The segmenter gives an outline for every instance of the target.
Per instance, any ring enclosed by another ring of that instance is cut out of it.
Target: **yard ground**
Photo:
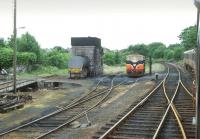
[[[33,101],[28,104],[26,104],[24,108],[7,113],[3,114],[0,114],[0,132],[6,129],[20,124],[28,120],[36,118],[49,113],[55,110],[57,110],[59,105],[70,103],[74,99],[78,98],[88,92],[100,77],[94,78],[90,78],[77,80],[68,79],[66,75],[62,76],[62,75],[49,77],[48,80],[52,81],[56,81],[65,82],[65,88],[56,90],[42,89],[31,93],[33,97]],[[116,116],[121,113],[126,109],[132,104],[147,93],[155,84],[154,79],[154,75],[150,76],[145,76],[140,78],[136,78],[130,79],[134,81],[132,84],[122,86],[113,90],[112,97],[98,107],[92,111],[88,113],[88,117],[92,124],[91,126],[83,128],[65,128],[60,131],[56,138],[62,139],[87,139],[94,135],[97,130],[106,123],[108,122]],[[104,66],[104,74],[111,74],[120,73],[125,74],[125,68],[120,66],[116,67]],[[164,72],[164,66],[161,64],[153,64],[153,73],[157,72],[162,73]],[[84,116],[82,119],[76,121],[81,125],[88,122]],[[35,78],[35,76],[29,76],[19,75],[20,78]]]

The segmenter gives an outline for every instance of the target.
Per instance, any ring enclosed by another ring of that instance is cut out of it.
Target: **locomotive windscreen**
[[[128,55],[127,57],[127,61],[135,62],[139,61],[143,61],[144,60],[144,56],[140,55]]]

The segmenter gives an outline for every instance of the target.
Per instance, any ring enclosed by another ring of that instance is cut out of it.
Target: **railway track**
[[[168,67],[168,72],[165,77],[163,81],[143,99],[138,103],[136,105],[134,104],[127,110],[108,123],[97,132],[93,137],[93,139],[97,138],[102,139],[121,139],[144,138],[154,138],[152,139],[158,138],[162,139],[184,138],[184,139],[191,138],[195,138],[195,127],[192,123],[192,119],[195,115],[195,108],[193,107],[194,97],[188,90],[184,85],[181,78],[181,74],[178,68],[173,65],[169,65],[170,71]]]
[[[114,78],[110,81],[110,86],[102,89],[102,88],[98,89],[98,87],[102,81],[102,80],[98,82],[96,87],[90,92],[88,94],[81,97],[71,102],[70,104],[66,105],[62,105],[62,107],[56,111],[40,118],[29,122],[25,124],[18,126],[14,128],[1,133],[0,134],[0,138],[19,138],[21,139],[26,138],[37,139],[46,137],[47,138],[55,138],[52,136],[56,135],[54,133],[63,127],[68,125],[75,120],[84,116],[90,111],[95,108],[104,101],[108,98],[113,88],[120,86],[120,85],[125,82],[122,82],[116,85],[114,85]]]

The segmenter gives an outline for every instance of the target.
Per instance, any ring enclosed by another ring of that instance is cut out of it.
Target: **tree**
[[[10,48],[0,48],[0,69],[4,68],[8,68],[12,67],[13,63],[13,50]]]
[[[184,48],[178,47],[180,48],[176,48],[174,51],[174,59],[177,60],[181,60],[183,56]]]
[[[166,47],[162,42],[152,42],[154,43],[150,43],[148,46],[148,55],[154,57],[154,58],[158,57],[159,58],[163,57],[163,54],[159,55],[161,56],[155,56],[158,54],[155,54],[161,52],[161,51],[156,49],[161,49],[163,51]],[[157,51],[157,52],[154,51],[158,50]]]
[[[155,58],[164,58],[164,52],[166,48],[164,47],[160,47],[156,49],[154,50],[156,51],[152,52],[152,57]]]
[[[65,52],[70,52],[68,50],[63,48],[64,47],[58,46],[56,46],[52,49],[58,51],[62,53]]]
[[[116,64],[120,64],[121,63],[119,51],[116,51],[115,54],[115,58],[114,56],[115,62]]]
[[[27,66],[31,65],[36,62],[37,58],[35,54],[36,53],[26,52],[19,52],[21,53],[17,53],[17,60],[18,64],[23,65],[29,65]]]
[[[128,47],[128,51],[130,54],[135,53],[136,54],[140,54],[146,56],[148,55],[148,49],[146,45],[144,44],[137,44],[135,45],[131,45]]]
[[[168,50],[169,49],[173,50],[177,48],[182,47],[182,45],[177,43],[175,44],[171,44],[168,46]]]
[[[3,47],[7,46],[6,45],[5,42],[3,38],[0,38],[0,48]]]
[[[56,48],[54,47],[53,49],[49,49],[51,50],[47,53],[47,57],[48,65],[54,66],[60,68],[65,68],[67,67],[70,56],[71,55],[67,52],[66,52],[64,48],[60,47],[56,47]]]
[[[196,43],[197,37],[197,26],[195,25],[193,26],[191,26],[184,29],[179,36],[180,41],[181,39],[181,44],[184,46],[185,50],[188,50],[196,47],[197,41]]]
[[[114,65],[115,63],[115,53],[112,51],[108,52],[106,52],[103,57],[104,63],[108,65]]]
[[[164,58],[168,60],[170,59],[174,59],[174,51],[168,48],[168,50],[167,48],[164,52]]]
[[[17,39],[17,48],[19,52],[30,52],[35,53],[36,57],[37,55],[37,60],[41,59],[40,58],[41,53],[40,52],[40,47],[38,43],[34,37],[27,32],[28,33],[23,34],[21,37]]]

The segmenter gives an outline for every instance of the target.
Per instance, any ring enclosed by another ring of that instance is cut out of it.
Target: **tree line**
[[[147,57],[151,56],[153,59],[174,60],[181,60],[183,57],[183,52],[196,47],[197,29],[196,25],[185,28],[180,34],[179,38],[181,42],[178,44],[171,44],[167,46],[161,42],[153,42],[149,44],[145,44],[141,43],[142,44],[131,45],[126,49],[114,51],[104,48],[104,53],[103,60],[105,64],[110,65],[124,64],[126,60],[126,56],[130,54],[141,54]],[[38,68],[41,66],[51,66],[56,67],[62,69],[67,68],[68,63],[70,56],[69,49],[65,49],[59,46],[55,46],[54,48],[50,49],[42,49],[38,43],[34,36],[27,32],[17,39],[17,65],[25,65],[28,70],[33,70]],[[12,36],[6,40],[0,37],[0,69],[5,68],[7,69],[13,66],[13,38]]]
[[[126,56],[132,54],[139,54],[143,55],[147,57],[151,56],[154,59],[166,60],[173,61],[177,61],[182,59],[184,51],[186,51],[195,48],[197,43],[196,41],[197,35],[197,29],[196,25],[185,28],[178,36],[180,40],[180,43],[175,44],[171,44],[168,46],[167,46],[161,42],[153,42],[149,44],[145,44],[141,43],[142,44],[131,45],[126,49],[125,49],[118,51],[112,51],[108,49],[104,49],[104,63],[108,65],[124,64],[126,60]]]
[[[36,69],[42,65],[43,66],[54,66],[61,69],[66,68],[68,59],[69,59],[70,53],[69,55],[69,50],[63,48],[59,46],[55,46],[54,48],[50,49],[44,49],[40,48],[40,46],[34,36],[27,32],[20,37],[16,39],[17,47],[17,66],[22,65],[26,66],[27,70],[32,71],[30,70]],[[12,36],[6,40],[2,38],[0,38],[0,69],[5,68],[7,69],[13,66],[13,38]]]

